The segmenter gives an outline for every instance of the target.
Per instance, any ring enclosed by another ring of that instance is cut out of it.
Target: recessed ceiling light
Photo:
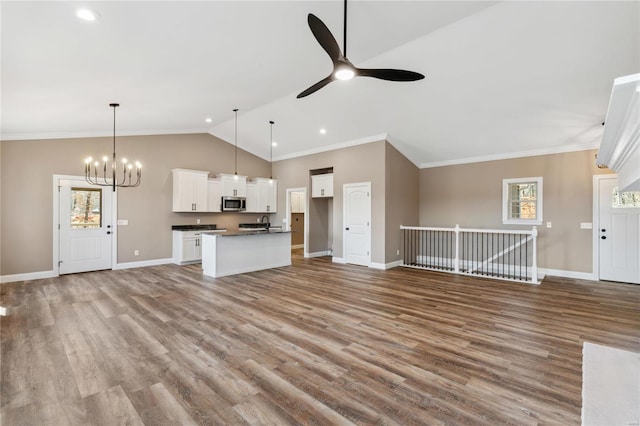
[[[88,21],[95,21],[100,17],[99,13],[93,10],[87,9],[78,9],[76,12],[76,16],[81,19]]]
[[[212,122],[212,118],[207,118],[206,117],[205,122],[210,123]]]
[[[321,128],[319,131],[320,134],[326,134],[327,131],[325,130],[327,129]]]

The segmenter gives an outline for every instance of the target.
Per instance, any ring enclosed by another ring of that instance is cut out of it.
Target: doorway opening
[[[306,196],[307,192],[306,188],[288,188],[286,191],[286,229],[291,232],[291,246],[292,250],[302,250],[306,258],[308,254],[308,247],[307,243],[308,233],[307,197]]]

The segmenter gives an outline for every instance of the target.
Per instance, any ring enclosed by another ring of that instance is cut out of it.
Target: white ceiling
[[[112,129],[110,102],[118,102],[117,135],[208,132],[234,143],[233,108],[238,108],[238,146],[269,160],[269,120],[274,120],[274,160],[385,137],[416,164],[423,167],[467,161],[598,147],[614,77],[640,72],[640,2],[582,1],[557,2],[349,1],[348,56],[356,66],[406,69],[426,74],[426,79],[417,82],[401,83],[364,78],[332,83],[306,98],[296,99],[296,94],[328,75],[332,64],[307,27],[306,15],[313,12],[328,26],[342,47],[342,1],[57,2],[1,2],[1,132],[3,140],[111,135]],[[102,18],[92,23],[77,20],[74,10],[85,5],[99,12]]]

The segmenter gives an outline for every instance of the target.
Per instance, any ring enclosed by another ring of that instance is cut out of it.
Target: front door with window
[[[112,269],[112,239],[111,206],[113,193],[109,187],[104,188],[91,185],[83,181],[67,179],[60,179],[59,184],[59,274],[66,274],[107,269]]]
[[[616,177],[607,178],[599,179],[599,223],[598,234],[599,256],[599,279],[640,284],[640,192],[622,193],[618,191]]]

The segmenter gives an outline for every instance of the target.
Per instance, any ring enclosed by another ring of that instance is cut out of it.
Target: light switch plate
[[[592,229],[592,223],[580,223],[580,229]]]
[[[121,219],[117,220],[117,225],[121,226],[126,225],[128,225],[128,220],[124,219]]]
[[[552,228],[552,222],[546,222],[546,227],[548,228]]]

